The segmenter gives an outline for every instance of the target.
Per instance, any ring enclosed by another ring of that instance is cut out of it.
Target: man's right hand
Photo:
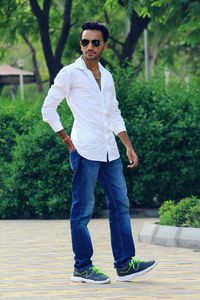
[[[70,153],[71,152],[76,150],[74,145],[72,141],[70,136],[66,133],[64,129],[61,130],[56,133],[59,135],[62,140],[66,145]]]
[[[76,150],[74,145],[72,141],[70,136],[68,136],[64,138],[63,141],[67,146],[67,147],[70,153],[71,152],[72,152]]]

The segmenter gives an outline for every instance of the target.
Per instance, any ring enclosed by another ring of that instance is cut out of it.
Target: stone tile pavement
[[[72,283],[69,279],[73,270],[73,257],[71,249],[69,220],[24,220],[0,221],[0,300],[62,300],[66,299],[83,300],[85,299],[90,300],[100,299],[104,300],[125,300],[131,299],[140,300],[161,299],[200,300],[200,252],[194,249],[190,249],[165,247],[137,242],[137,235],[143,224],[147,222],[152,223],[156,219],[143,219],[132,219],[133,230],[135,238],[137,253],[137,257],[147,259],[157,258],[158,263],[157,267],[147,274],[138,278],[131,282],[116,282],[115,277],[115,270],[113,269],[112,256],[109,237],[109,229],[107,219],[93,219],[89,226],[93,240],[94,250],[94,264],[103,269],[112,279],[112,284],[100,285],[77,283]]]

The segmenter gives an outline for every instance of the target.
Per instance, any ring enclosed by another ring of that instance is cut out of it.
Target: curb
[[[189,248],[200,249],[200,228],[182,227],[167,226],[163,225],[153,224],[144,224],[141,230],[138,235],[138,239],[140,242],[144,242],[159,245],[173,247],[178,247]]]
[[[145,209],[137,208],[133,210],[130,210],[130,216],[134,218],[158,218],[159,216],[158,209]],[[108,215],[109,213],[107,209],[103,209],[105,210],[102,210],[97,213],[97,217],[100,218],[108,218]]]

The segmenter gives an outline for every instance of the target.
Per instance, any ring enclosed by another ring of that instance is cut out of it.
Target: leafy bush
[[[14,197],[12,193],[12,185],[9,184],[10,182],[11,175],[10,164],[6,162],[1,158],[0,161],[0,218],[16,218],[18,215],[18,202],[17,198]]]
[[[11,162],[12,158],[12,150],[16,143],[16,135],[26,134],[39,119],[39,115],[40,103],[37,101],[30,100],[22,101],[18,99],[14,101],[2,98],[0,102],[0,141],[1,145],[0,150],[0,157],[5,161]]]
[[[167,202],[166,200],[160,208],[159,210],[160,218],[160,222],[158,222],[162,225],[174,225],[174,223],[175,205],[174,201],[168,200]]]
[[[186,224],[187,226],[198,227],[200,228],[200,200],[198,204],[190,208],[189,212],[188,212]]]
[[[17,144],[13,152],[13,161],[11,165],[10,179],[8,185],[8,189],[12,192],[12,196],[14,199],[18,199],[18,214],[22,217],[46,217],[53,212],[51,207],[55,206],[55,202],[56,200],[58,212],[61,209],[58,207],[63,205],[61,201],[69,203],[70,195],[68,192],[70,189],[69,181],[65,177],[70,177],[68,164],[67,153],[66,149],[52,133],[47,126],[43,126],[43,124],[39,123],[32,131],[25,135],[17,136],[16,140]],[[67,208],[65,205],[65,212],[63,209],[63,214],[67,215]]]
[[[160,222],[159,222],[161,225],[178,226],[200,227],[200,199],[196,197],[190,197],[183,199],[178,203],[175,205],[174,201],[169,200],[164,202],[162,206],[161,206],[159,210],[160,218]]]
[[[129,69],[124,77],[122,71],[117,73],[115,78],[118,97],[122,114],[125,119],[127,128],[135,149],[139,157],[139,166],[136,170],[124,169],[130,197],[132,206],[147,207],[158,207],[166,199],[172,198],[176,200],[192,195],[200,195],[200,171],[200,152],[199,148],[200,136],[200,126],[199,117],[200,113],[199,94],[199,85],[195,83],[191,84],[190,89],[186,90],[185,84],[177,83],[170,83],[166,89],[160,73],[152,79],[147,85],[142,80],[133,78]],[[124,163],[127,164],[127,159],[125,155],[124,147],[119,143],[120,148]]]
[[[68,153],[66,147],[50,128],[41,119],[40,109],[36,107],[32,117],[36,122],[31,121],[23,115],[18,121],[21,129],[15,131],[15,123],[10,122],[10,128],[6,131],[12,130],[13,134],[12,139],[13,144],[5,146],[10,149],[9,153],[10,157],[8,160],[7,150],[1,155],[0,174],[0,218],[64,218],[69,217],[71,198],[71,186],[72,172],[69,166],[68,157]],[[61,105],[59,109],[62,117],[63,115],[63,122],[69,133],[70,131],[72,118],[65,106]],[[11,108],[10,114],[17,123],[17,113],[14,114],[15,103],[11,104]],[[102,191],[98,188],[96,192],[97,198],[102,198]],[[97,215],[98,211],[101,207],[96,205],[93,213]],[[30,115],[29,107],[29,103],[23,103]],[[37,111],[37,119],[33,117]],[[7,114],[5,109],[4,115]]]
[[[199,117],[200,113],[199,92],[199,85],[194,82],[188,90],[181,83],[170,83],[166,89],[162,76],[153,77],[149,83],[144,83],[141,78],[134,78],[131,70],[116,69],[114,74],[118,98],[128,132],[139,158],[139,167],[133,170],[126,168],[128,162],[123,144],[118,141],[124,167],[124,171],[127,183],[131,207],[159,207],[165,199],[172,199],[176,202],[191,195],[200,196],[200,153],[199,149],[200,133],[200,126]],[[33,99],[22,101],[12,101],[1,98],[0,106],[0,218],[30,217],[34,218],[63,217],[69,216],[71,190],[70,186],[72,173],[69,168],[67,151],[64,145],[46,123],[42,122],[40,111],[43,99]],[[64,101],[59,108],[62,122],[66,130],[70,133],[72,121],[72,116]],[[96,216],[100,210],[106,208],[104,196],[101,189],[97,186],[95,212]],[[170,219],[170,212],[165,212],[165,219]],[[194,222],[192,215],[190,215],[190,222]]]

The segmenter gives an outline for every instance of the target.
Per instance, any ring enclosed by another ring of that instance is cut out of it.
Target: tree
[[[196,0],[179,0],[175,1],[171,0],[167,1],[163,0],[106,0],[106,7],[113,9],[116,5],[120,5],[126,9],[130,24],[130,28],[128,33],[121,45],[122,50],[120,56],[120,63],[124,65],[124,62],[130,61],[133,56],[137,44],[140,37],[142,36],[144,29],[146,29],[150,23],[154,23],[154,27],[162,27],[167,34],[165,35],[169,36],[169,32],[175,29],[185,33],[185,40],[191,44],[197,44],[200,40],[200,24],[199,20],[200,8],[200,2]],[[155,36],[154,42],[156,47],[152,53],[152,65],[153,65],[158,53],[157,51],[159,46],[163,44],[163,40],[159,41]],[[121,43],[116,41],[113,48]]]
[[[53,50],[50,34],[49,28],[50,30],[49,22],[50,14],[50,10],[52,6],[51,0],[43,0],[43,7],[41,8],[37,0],[29,0],[32,11],[36,18],[39,26],[40,37],[46,62],[50,77],[50,84],[52,83],[55,77],[58,72],[62,67],[61,61],[62,55],[67,38],[68,37],[71,25],[71,16],[72,0],[65,0],[62,26],[54,54]]]
[[[68,63],[76,56],[80,53],[78,40],[80,32],[80,26],[85,20],[92,19],[98,21],[104,21],[108,26],[110,30],[110,38],[109,43],[110,47],[103,59],[104,64],[112,65],[119,63],[123,66],[127,66],[132,59],[139,44],[141,60],[143,55],[142,51],[143,45],[139,42],[145,28],[149,28],[151,39],[151,65],[154,65],[162,48],[166,44],[170,46],[168,42],[172,37],[175,31],[181,34],[184,38],[186,42],[198,46],[200,33],[200,25],[198,20],[200,11],[200,6],[199,1],[185,0],[170,1],[160,0],[99,0],[86,2],[79,0],[9,0],[11,1],[2,0],[0,10],[0,27],[1,41],[3,39],[11,44],[20,41],[19,36],[23,37],[24,42],[27,44],[32,54],[32,59],[35,72],[40,78],[37,71],[36,46],[38,49],[38,40],[40,39],[44,56],[50,79],[50,84],[64,63]],[[126,26],[127,22],[130,26]]]
[[[8,48],[13,45],[22,41],[23,40],[29,48],[31,53],[32,62],[34,74],[35,74],[37,87],[39,92],[43,92],[43,88],[40,74],[36,55],[36,51],[34,47],[34,41],[38,40],[37,27],[35,23],[33,16],[30,12],[29,6],[27,6],[26,0],[21,0],[18,2],[13,0],[8,2],[6,1],[3,2],[0,9],[0,23],[1,45],[2,43],[1,52],[1,57],[5,57],[4,56]]]

